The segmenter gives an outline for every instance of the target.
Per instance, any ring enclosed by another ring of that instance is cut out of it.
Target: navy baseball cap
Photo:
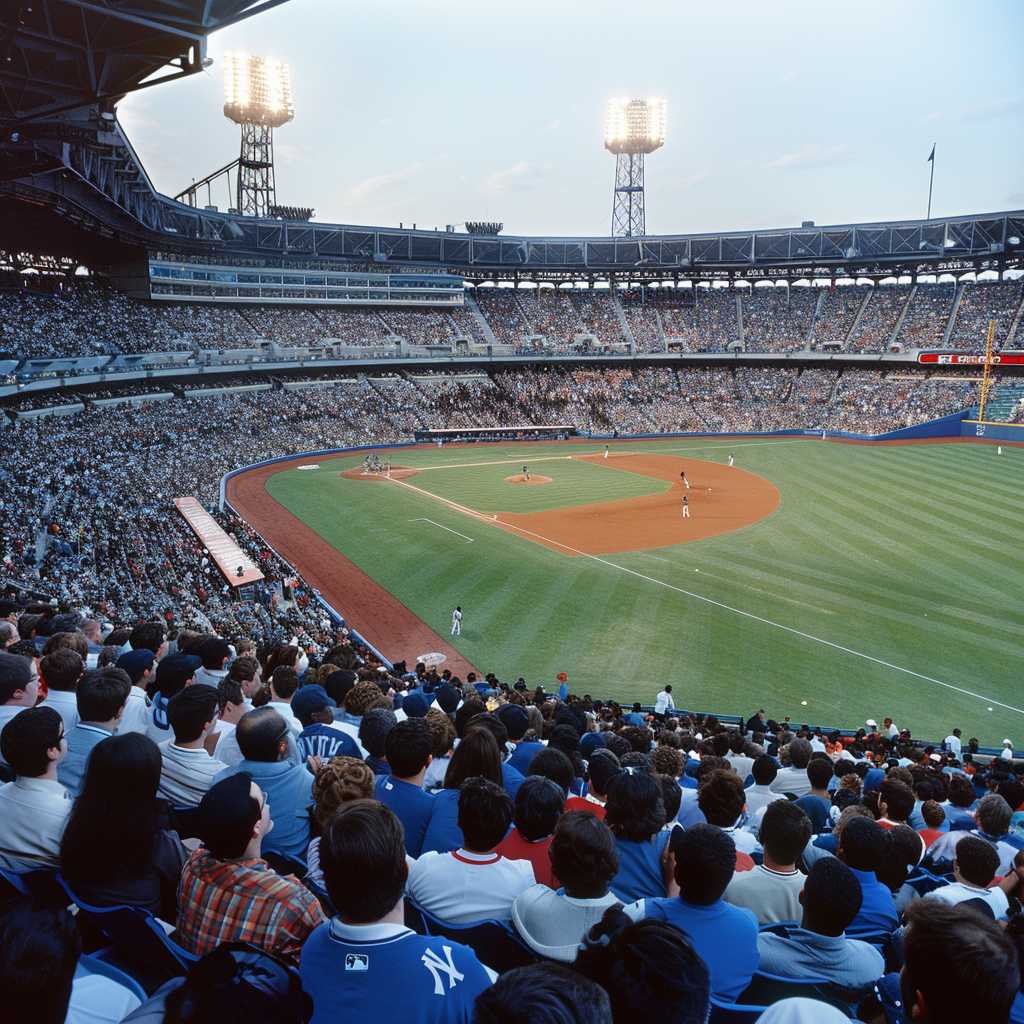
[[[307,685],[299,688],[294,694],[291,701],[292,712],[304,725],[311,721],[313,715],[326,709],[332,709],[338,706],[321,685]]]
[[[431,699],[418,690],[413,690],[406,694],[402,699],[401,708],[409,718],[423,718],[432,703]]]
[[[514,741],[521,739],[529,727],[529,715],[523,707],[513,704],[505,704],[497,709],[496,715],[508,731],[509,738]]]
[[[151,668],[155,660],[155,653],[145,648],[139,648],[127,652],[119,657],[116,663],[117,667],[124,670],[129,676],[133,684],[137,684],[147,670]]]
[[[183,688],[188,681],[202,665],[202,660],[197,656],[186,654],[176,654],[165,658],[157,665],[156,680],[157,689],[166,696],[173,695]]]

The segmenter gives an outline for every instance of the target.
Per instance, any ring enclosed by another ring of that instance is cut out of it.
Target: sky
[[[506,234],[608,235],[615,159],[602,147],[603,109],[610,96],[664,96],[667,101],[667,144],[646,160],[647,233],[651,234],[760,229],[923,217],[927,208],[930,147],[936,145],[933,217],[1024,209],[1024,3],[1019,0],[864,0],[856,5],[798,0],[631,0],[517,0],[513,3],[458,0],[293,0],[209,38],[211,69],[128,97],[118,106],[119,117],[158,190],[171,195],[238,156],[239,129],[223,116],[223,53],[237,51],[276,57],[291,64],[296,119],[275,132],[278,202],[314,208],[316,222],[435,228],[471,220],[500,220]],[[226,188],[212,202],[227,208]]]

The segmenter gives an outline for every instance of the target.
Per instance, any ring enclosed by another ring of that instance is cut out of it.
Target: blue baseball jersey
[[[298,749],[301,760],[304,764],[309,756],[317,756],[325,762],[336,756],[350,756],[360,760],[362,756],[357,743],[351,735],[339,729],[316,723],[305,728],[297,739]]]
[[[376,777],[375,784],[375,798],[394,812],[403,825],[407,853],[412,857],[418,858],[422,851],[423,843],[431,817],[435,798],[420,787],[393,777],[391,774]]]

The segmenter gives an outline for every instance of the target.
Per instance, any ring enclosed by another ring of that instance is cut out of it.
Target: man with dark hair
[[[914,792],[905,782],[895,778],[887,778],[881,785],[879,790],[880,796],[879,810],[883,813],[878,823],[883,829],[890,830],[899,825],[908,825],[908,819],[914,808],[915,802]]]
[[[60,844],[66,821],[72,807],[72,799],[58,780],[57,769],[66,752],[63,721],[55,709],[42,706],[26,709],[6,724],[0,734],[0,752],[16,775],[16,780],[0,787],[0,866],[13,871],[25,871],[34,868],[55,866],[59,861]]]
[[[605,816],[605,807],[609,787],[622,770],[619,759],[609,748],[599,748],[593,752],[588,763],[588,785],[586,797],[570,796],[565,804],[565,811],[583,811],[591,814],[603,821]]]
[[[778,774],[778,766],[775,759],[765,754],[754,759],[751,769],[751,774],[754,780],[753,785],[746,788],[746,805],[748,817],[751,821],[758,820],[758,813],[775,800],[784,799],[783,795],[773,791],[772,786]]]
[[[131,686],[129,678],[124,671],[113,666],[85,672],[78,684],[76,696],[80,722],[66,735],[67,752],[58,769],[58,779],[73,796],[79,796],[92,748],[116,732],[123,715]]]
[[[755,835],[742,828],[745,793],[741,779],[730,769],[717,769],[703,779],[698,792],[698,805],[708,824],[716,826],[732,837],[737,852],[750,854],[759,850],[759,844]]]
[[[313,802],[312,791],[313,777],[303,764],[298,764],[289,758],[290,746],[290,729],[278,711],[268,705],[248,712],[239,720],[234,733],[243,758],[238,764],[230,767],[222,766],[214,781],[218,782],[235,774],[243,773],[252,779],[266,795],[275,810],[275,826],[273,834],[263,844],[268,851],[280,852],[296,858],[304,858],[310,841],[309,809]]]
[[[391,773],[377,776],[375,780],[375,797],[394,812],[403,825],[406,849],[410,857],[419,858],[435,801],[435,797],[422,789],[425,772],[432,759],[433,736],[430,727],[424,718],[410,718],[398,723],[388,734],[385,741],[385,755]]]
[[[557,964],[541,963],[517,968],[500,976],[495,984],[477,997],[472,1024],[529,1024],[540,1021],[550,1024],[612,1024],[613,1019],[608,995],[601,986],[568,967]]]
[[[163,623],[154,620],[137,625],[133,628],[129,637],[129,645],[132,651],[146,650],[154,654],[154,660],[158,661],[168,653],[168,645],[166,639],[166,629]]]
[[[809,793],[811,786],[806,770],[813,752],[809,741],[798,737],[790,741],[788,748],[790,764],[780,770],[771,788],[775,793],[787,795],[791,794],[797,798],[801,797]]]
[[[245,773],[238,773],[212,785],[199,803],[198,829],[203,845],[193,852],[183,869],[178,894],[177,940],[187,950],[201,956],[225,942],[249,942],[297,963],[303,942],[325,919],[317,898],[291,875],[283,876],[272,870],[261,856],[262,843],[274,826],[271,803],[257,784]]]
[[[862,817],[853,817],[843,826],[836,855],[850,867],[860,884],[862,895],[862,906],[851,926],[854,931],[881,935],[890,933],[898,926],[898,916],[891,891],[878,880],[876,873],[881,866],[887,851],[886,833],[873,819]]]
[[[271,698],[268,705],[278,712],[287,723],[297,738],[302,730],[302,724],[292,711],[291,702],[298,688],[298,675],[293,667],[281,665],[274,669],[269,681],[270,692]]]
[[[510,920],[513,901],[525,889],[536,883],[530,861],[505,859],[496,849],[508,831],[513,815],[512,800],[501,787],[486,779],[474,776],[463,783],[459,798],[458,825],[464,837],[464,848],[447,853],[429,852],[423,854],[410,869],[407,892],[426,911],[449,923],[462,923],[487,919]]]
[[[575,774],[572,762],[564,752],[550,747],[546,747],[535,755],[530,763],[528,771],[529,776],[539,775],[550,779],[558,784],[568,796],[575,779]]]
[[[367,750],[366,762],[372,769],[375,775],[385,775],[391,771],[386,759],[386,746],[388,734],[396,726],[398,721],[394,711],[386,707],[373,707],[364,713],[358,726],[359,743]]]
[[[759,835],[764,852],[763,862],[750,871],[737,873],[726,890],[725,899],[732,904],[746,907],[754,912],[760,924],[797,920],[800,913],[799,894],[803,887],[803,876],[796,866],[811,836],[811,824],[805,813],[788,800],[773,801],[765,810]]]
[[[748,986],[758,965],[758,922],[750,909],[731,905],[722,898],[734,874],[736,849],[732,836],[712,824],[700,824],[674,834],[670,846],[672,853],[667,865],[673,870],[666,877],[667,897],[642,899],[625,907],[625,912],[636,921],[648,918],[666,921],[685,933],[708,967],[712,994],[725,1002],[734,1002]]]
[[[209,686],[189,686],[178,693],[167,703],[167,716],[174,737],[159,744],[162,758],[161,778],[157,793],[176,807],[189,808],[196,807],[219,773],[227,767],[223,763],[211,757],[205,748],[205,739],[215,724],[219,709],[217,691]]]
[[[995,919],[1003,920],[1007,917],[1008,904],[1007,895],[1000,886],[989,887],[999,868],[999,855],[993,846],[977,836],[966,835],[957,843],[954,867],[955,882],[933,890],[925,897],[938,899],[953,906],[968,900],[981,900],[991,908]]]
[[[904,934],[904,966],[900,976],[900,989],[906,1020],[921,1024],[961,1024],[965,1021],[1003,1022],[1008,1020],[1011,1007],[1020,987],[1020,965],[1017,951],[999,926],[976,913],[967,912],[939,901],[923,899],[913,902],[905,912],[908,925]]]
[[[686,766],[681,782],[683,789],[681,800],[681,807],[676,819],[684,829],[700,823],[706,823],[706,819],[699,805],[699,790],[704,781],[710,777],[717,770],[729,770],[729,764],[725,759],[711,754],[705,754],[696,765],[692,777],[690,765]]]
[[[315,1009],[312,1024],[333,1024],[344,1019],[379,1024],[466,1024],[471,1019],[474,1001],[497,977],[477,960],[472,949],[444,937],[420,935],[405,927],[403,893],[409,872],[401,825],[392,811],[375,801],[359,800],[344,804],[332,820],[320,842],[320,862],[328,894],[337,914],[313,933],[302,948],[300,970],[303,987],[313,998]]]
[[[39,680],[34,671],[33,663],[29,658],[0,652],[0,730],[19,713],[36,705],[39,691]]]
[[[300,761],[306,762],[309,757],[316,757],[324,764],[336,756],[348,756],[362,759],[363,754],[355,738],[334,725],[335,701],[330,697],[322,685],[310,685],[302,686],[292,697],[291,710],[303,728],[296,741]]]
[[[84,670],[84,662],[81,656],[69,648],[59,648],[43,657],[39,663],[39,673],[48,690],[47,697],[41,704],[55,709],[64,721],[65,731],[70,732],[79,721],[76,696],[75,696],[77,684]]]
[[[807,877],[800,898],[803,911],[800,928],[789,928],[785,935],[762,932],[758,938],[760,969],[764,972],[798,980],[809,978],[825,979],[844,989],[861,990],[875,982],[884,973],[884,961],[880,953],[868,943],[845,937],[845,931],[856,918],[862,903],[860,884],[850,868],[834,857],[823,857],[815,863]]]
[[[812,825],[812,832],[816,834],[821,832],[828,826],[831,807],[831,795],[828,791],[829,784],[834,776],[834,770],[832,762],[827,755],[814,755],[807,765],[807,774],[810,785],[809,792],[795,801],[796,805],[807,815]]]
[[[553,889],[559,888],[559,884],[552,871],[549,850],[554,832],[565,805],[562,788],[549,779],[533,776],[526,778],[515,796],[514,827],[498,846],[498,853],[511,860],[527,860],[532,864],[536,881]]]
[[[187,687],[193,684],[196,671],[202,666],[200,658],[187,654],[177,654],[166,657],[158,664],[153,683],[150,718],[147,723],[146,734],[159,745],[171,738],[172,732],[168,715],[168,707],[170,700]]]
[[[123,654],[117,659],[116,666],[128,675],[131,685],[125,709],[118,727],[118,733],[123,734],[129,732],[146,733],[151,719],[151,706],[147,696],[148,689],[155,681],[155,672],[156,660],[153,651],[139,647]]]
[[[230,646],[226,640],[212,634],[204,634],[196,639],[188,648],[189,654],[197,656],[201,659],[201,667],[195,672],[195,682],[215,688],[219,682],[227,673],[227,664],[231,656]]]
[[[523,741],[523,737],[529,729],[529,715],[524,707],[516,704],[507,704],[500,707],[495,714],[507,728],[509,740],[515,747],[507,763],[525,777],[528,773],[531,759],[545,747],[539,740]]]
[[[929,847],[928,860],[942,871],[945,865],[955,859],[958,845],[966,835],[974,835],[989,843],[996,851],[999,857],[998,875],[1006,875],[1010,870],[1018,849],[1007,841],[1013,814],[1013,810],[1004,798],[996,793],[990,793],[979,801],[974,817],[977,826],[968,832],[962,829],[952,830],[939,838]]]

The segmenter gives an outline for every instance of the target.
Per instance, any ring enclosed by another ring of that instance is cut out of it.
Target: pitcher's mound
[[[522,474],[515,474],[510,476],[505,477],[505,482],[514,484],[529,485],[538,485],[550,483],[552,478],[548,476],[536,474],[530,474],[528,479]]]

